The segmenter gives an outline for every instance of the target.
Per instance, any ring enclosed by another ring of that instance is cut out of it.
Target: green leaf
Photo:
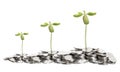
[[[81,16],[84,14],[82,12],[78,12],[78,15]]]
[[[23,35],[28,35],[28,33],[23,33]]]
[[[25,40],[24,39],[23,33],[20,37],[21,37],[21,40]]]
[[[20,36],[22,34],[18,33],[16,34],[14,35],[16,36]]]
[[[56,26],[60,25],[60,23],[53,23],[52,25]]]
[[[88,12],[87,15],[92,16],[96,15],[96,12]]]
[[[48,23],[44,22],[46,23],[42,24],[41,23],[41,27],[45,27],[48,26]]]
[[[83,21],[85,25],[88,25],[89,24],[89,20],[86,14],[83,16]]]
[[[83,15],[83,13],[81,12],[77,12],[79,13],[72,15],[75,17],[79,17]]]
[[[52,25],[50,24],[48,28],[49,28],[49,32],[53,33],[54,31],[54,29]]]
[[[79,15],[77,14],[72,15],[75,17],[79,17]]]

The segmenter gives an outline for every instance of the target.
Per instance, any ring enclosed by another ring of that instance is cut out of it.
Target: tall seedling
[[[20,36],[21,42],[22,40],[21,47],[21,54],[23,57],[24,52],[23,54],[23,47],[24,35],[28,35],[28,33],[21,33],[23,32],[15,34],[15,36]]]
[[[54,31],[54,30],[53,26],[57,26],[61,24],[56,22],[55,23],[47,22],[49,23],[46,22],[42,24],[41,23],[41,27],[48,27],[48,29],[50,33],[50,48],[51,58],[52,60],[52,51],[53,53],[52,48],[52,35]]]
[[[84,10],[82,14],[82,12],[77,12],[79,13],[72,15],[77,18],[78,18],[82,16],[83,16],[83,22],[85,25],[85,50],[87,50],[87,26],[89,23],[88,15],[89,16],[93,16],[97,14],[94,12],[90,12],[86,13]]]

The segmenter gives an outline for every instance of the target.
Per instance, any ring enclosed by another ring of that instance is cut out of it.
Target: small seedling
[[[23,32],[15,34],[15,36],[20,36],[21,42],[22,40],[21,47],[21,54],[23,57],[23,45],[24,35],[28,35],[28,33],[21,33]]]
[[[90,12],[86,13],[84,10],[82,14],[82,12],[77,12],[79,13],[72,15],[77,18],[78,18],[82,16],[83,16],[83,22],[85,25],[85,50],[87,50],[87,26],[89,23],[88,15],[91,16],[93,16],[97,14],[94,12]]]
[[[54,30],[53,26],[57,26],[61,24],[56,22],[55,23],[47,22],[49,23],[46,22],[42,24],[41,23],[41,27],[47,27],[47,25],[50,33],[50,51],[52,56],[52,34],[54,31]]]

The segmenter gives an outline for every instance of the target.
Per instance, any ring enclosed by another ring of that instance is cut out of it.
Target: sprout
[[[23,45],[24,35],[28,35],[28,33],[21,33],[23,32],[15,34],[15,36],[20,36],[21,42],[22,40],[21,47],[21,54],[23,57]]]
[[[48,29],[50,33],[50,46],[51,58],[52,60],[52,34],[54,31],[54,27],[52,26],[57,26],[61,24],[57,22],[52,23],[50,22],[48,23],[46,22],[42,24],[39,26],[44,27],[48,27]]]
[[[87,50],[87,25],[89,24],[89,20],[88,15],[91,16],[93,16],[97,14],[94,12],[90,12],[86,13],[84,10],[82,14],[82,12],[77,12],[79,13],[72,15],[77,18],[82,16],[83,14],[83,22],[85,25],[85,50]]]

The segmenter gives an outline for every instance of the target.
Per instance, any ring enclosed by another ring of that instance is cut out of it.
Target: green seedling
[[[85,25],[85,50],[87,50],[87,25],[89,24],[89,20],[88,16],[93,16],[97,14],[94,12],[90,12],[86,13],[84,10],[82,14],[82,12],[77,12],[79,13],[72,15],[77,18],[78,18],[82,16],[83,16],[83,22]]]
[[[46,22],[42,24],[41,23],[41,27],[48,27],[48,29],[50,33],[50,51],[52,56],[52,34],[54,31],[54,27],[52,26],[57,26],[61,24],[57,22],[53,23],[49,22],[48,23]]]
[[[15,34],[15,36],[20,36],[21,42],[22,40],[21,47],[21,54],[23,57],[23,42],[25,38],[24,39],[24,35],[28,35],[28,33],[21,33],[23,32]]]

